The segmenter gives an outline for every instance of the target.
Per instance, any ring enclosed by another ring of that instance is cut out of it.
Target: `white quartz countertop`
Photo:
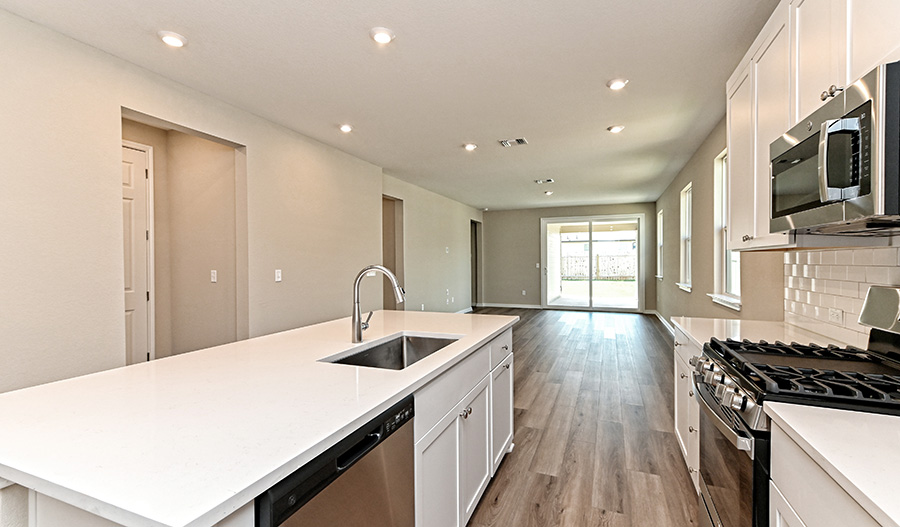
[[[900,527],[900,487],[896,475],[900,467],[900,417],[887,415],[832,409],[784,403],[767,403],[763,406],[767,414],[826,472],[882,526]]]
[[[392,311],[376,312],[363,344],[350,344],[351,324],[348,318],[256,338],[150,362],[6,393],[0,396],[0,478],[6,479],[129,527],[211,527],[372,418],[440,374],[515,323],[519,317]],[[401,371],[317,362],[322,358],[402,332],[459,336],[458,341]]]
[[[747,339],[753,341],[765,340],[769,342],[779,341],[788,343],[795,342],[806,344],[812,343],[823,346],[829,344],[834,344],[845,348],[848,344],[781,322],[749,320],[679,317],[672,317],[671,321],[687,335],[696,346],[701,347],[713,337],[720,339],[729,338],[738,340]]]

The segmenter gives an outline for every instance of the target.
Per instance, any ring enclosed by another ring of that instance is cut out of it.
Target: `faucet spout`
[[[362,333],[364,329],[360,309],[360,285],[362,280],[369,272],[376,271],[380,272],[385,275],[391,283],[397,304],[405,301],[405,293],[394,273],[384,266],[378,265],[369,265],[361,270],[354,281],[353,290],[352,334],[352,342],[357,343],[362,342]]]

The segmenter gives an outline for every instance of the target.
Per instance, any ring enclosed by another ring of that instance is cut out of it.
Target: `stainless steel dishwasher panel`
[[[272,487],[256,499],[256,527],[415,527],[414,471],[414,436],[413,432],[414,400],[410,395],[361,427]]]
[[[361,459],[283,523],[281,527],[414,527],[414,484],[413,424],[410,420]]]

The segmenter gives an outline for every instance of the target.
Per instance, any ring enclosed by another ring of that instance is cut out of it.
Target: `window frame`
[[[657,213],[656,236],[657,245],[656,264],[656,277],[659,281],[663,281],[664,269],[664,251],[663,247],[664,233],[664,218],[663,209],[660,209]]]
[[[692,182],[689,182],[680,192],[680,280],[677,284],[679,288],[689,293],[692,289],[692,220]]]
[[[729,250],[728,243],[729,202],[728,198],[729,178],[727,148],[715,158],[714,165],[714,291],[707,294],[713,302],[737,311],[741,310],[740,282],[741,278],[740,267],[740,252]],[[735,278],[738,286],[737,295],[734,290],[729,290],[729,268],[731,268],[731,259],[735,254],[738,259],[738,266]]]

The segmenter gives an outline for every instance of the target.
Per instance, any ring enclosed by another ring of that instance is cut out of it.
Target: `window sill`
[[[691,284],[689,283],[676,283],[676,284],[680,289],[689,293],[691,292]]]
[[[723,294],[719,294],[710,293],[706,294],[711,298],[713,302],[734,310],[737,311],[741,311],[741,306],[742,306],[740,298],[729,295]]]

